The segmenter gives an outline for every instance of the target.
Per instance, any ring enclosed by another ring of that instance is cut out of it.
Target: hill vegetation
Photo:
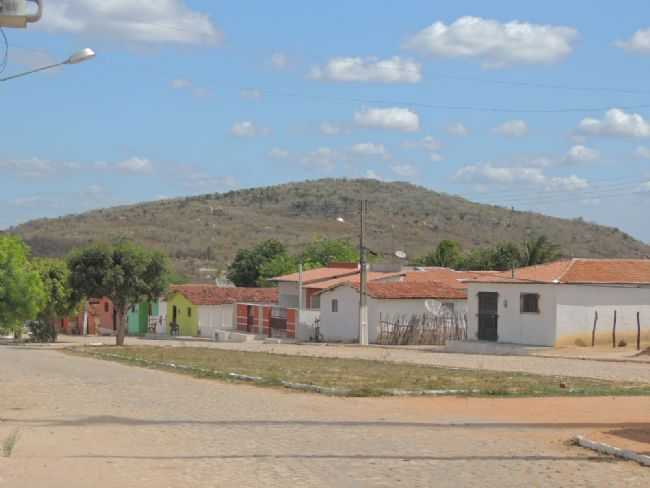
[[[650,255],[650,247],[617,229],[589,223],[580,219],[568,220],[471,202],[460,197],[439,193],[407,183],[370,180],[323,179],[319,180],[165,200],[99,210],[59,218],[35,220],[9,230],[24,238],[37,256],[60,257],[74,247],[92,242],[127,238],[168,253],[179,273],[196,277],[201,267],[225,270],[240,248],[250,248],[267,239],[277,239],[295,255],[316,238],[346,239],[355,244],[358,233],[358,201],[362,198],[369,199],[368,228],[368,244],[375,252],[388,254],[400,248],[415,258],[431,253],[443,239],[456,241],[466,250],[496,245],[504,241],[523,242],[531,237],[543,235],[558,246],[563,256],[640,258]],[[338,216],[345,218],[344,224],[336,220]]]

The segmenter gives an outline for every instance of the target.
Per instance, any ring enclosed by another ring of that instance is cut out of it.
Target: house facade
[[[128,330],[128,334],[134,336],[145,336],[149,331],[149,322],[151,317],[155,318],[159,316],[159,304],[158,300],[153,302],[145,302],[131,306],[127,314]]]
[[[401,315],[420,315],[445,307],[447,310],[462,313],[466,311],[466,291],[461,288],[452,288],[436,282],[369,282],[368,287],[368,338],[370,343],[375,343],[379,334],[381,320]],[[353,342],[358,340],[359,328],[359,283],[344,283],[323,291],[320,295],[321,304],[320,317],[320,333],[325,341]]]
[[[104,297],[97,299],[90,299],[81,307],[79,313],[75,316],[60,321],[59,326],[61,333],[80,335],[84,334],[84,323],[86,335],[110,335],[115,333],[117,329],[117,315],[113,305],[110,299]]]
[[[514,272],[500,273],[468,280],[468,340],[476,340],[538,346],[591,345],[593,336],[596,343],[611,344],[614,337],[632,344],[637,338],[637,313],[640,319],[642,341],[650,341],[650,260],[621,260],[573,259],[520,269]]]
[[[167,324],[166,333],[171,334],[174,330],[180,336],[205,337],[214,338],[216,330],[231,330],[237,328],[236,304],[240,302],[259,303],[277,303],[278,297],[277,289],[271,288],[221,288],[215,285],[207,284],[190,284],[171,287],[166,302],[166,314]]]

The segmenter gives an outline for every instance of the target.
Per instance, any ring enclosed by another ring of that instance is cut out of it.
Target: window
[[[108,313],[109,311],[109,306],[108,302],[104,302],[104,309],[105,313]]]
[[[192,317],[192,311],[191,307],[188,307],[187,310],[187,315],[188,317]]]
[[[338,299],[332,299],[331,304],[331,310],[333,313],[337,313],[338,311]]]
[[[314,310],[316,310],[320,309],[320,295],[310,296],[310,308]]]
[[[539,306],[539,294],[527,293],[522,293],[520,296],[520,309],[521,313],[533,313],[538,314],[540,313]]]

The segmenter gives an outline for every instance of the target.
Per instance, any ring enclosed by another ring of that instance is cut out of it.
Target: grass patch
[[[450,368],[368,360],[305,357],[266,353],[233,351],[194,347],[128,347],[87,347],[68,349],[68,353],[127,363],[150,368],[163,369],[196,376],[238,382],[250,382],[261,386],[297,388],[320,393],[350,396],[412,395],[425,394],[476,396],[579,396],[650,395],[650,385],[583,378],[557,377],[518,373]]]
[[[16,430],[3,440],[2,447],[2,456],[7,458],[11,456],[18,440],[18,430]]]

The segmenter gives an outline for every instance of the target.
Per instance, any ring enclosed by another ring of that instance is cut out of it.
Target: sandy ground
[[[47,348],[0,347],[0,442],[16,431],[19,435],[11,457],[0,459],[0,487],[107,487],[336,486],[347,487],[572,486],[645,487],[650,485],[650,470],[632,463],[613,460],[565,443],[572,435],[627,429],[630,433],[650,428],[650,398],[467,399],[449,398],[427,399],[418,398],[344,399],[222,383],[80,357],[72,357]]]

